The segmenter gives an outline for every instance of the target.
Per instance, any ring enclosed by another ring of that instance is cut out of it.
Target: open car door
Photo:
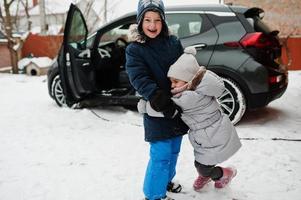
[[[92,93],[95,89],[95,73],[92,65],[91,64],[91,54],[90,49],[87,48],[87,38],[88,32],[86,24],[82,14],[80,10],[73,4],[71,4],[68,13],[64,33],[63,44],[59,54],[58,62],[59,66],[59,71],[62,83],[64,93],[66,97],[66,102],[68,106],[70,106],[77,102],[78,102],[86,96]]]

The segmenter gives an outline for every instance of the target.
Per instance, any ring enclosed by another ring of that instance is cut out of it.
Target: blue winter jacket
[[[150,100],[152,96],[157,89],[163,89],[168,94],[170,94],[171,86],[171,82],[167,77],[167,73],[170,65],[174,63],[183,52],[183,48],[179,40],[174,36],[170,36],[166,37],[158,37],[154,39],[149,39],[144,43],[134,42],[129,45],[126,50],[126,68],[131,84],[142,97],[147,100]],[[188,129],[187,125],[182,121],[180,117],[177,117],[173,119],[158,117],[152,117],[144,114],[144,119],[145,141],[152,142],[159,140],[166,139],[185,134],[187,133]]]

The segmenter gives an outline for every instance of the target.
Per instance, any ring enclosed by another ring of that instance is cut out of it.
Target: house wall
[[[1,41],[0,46],[0,68],[4,67],[11,66],[11,61],[9,51],[7,47],[7,43],[2,43]]]
[[[36,57],[44,57],[46,56],[52,59],[57,55],[63,39],[63,36],[61,35],[52,36],[48,35],[43,36],[34,34],[29,34],[29,35],[23,45],[22,52],[22,57],[25,57],[31,54]]]
[[[288,45],[290,55],[291,55],[292,62],[290,66],[287,68],[290,70],[301,70],[301,55],[300,57],[301,51],[301,37],[291,37],[293,38],[289,38],[287,42],[287,47]],[[286,47],[283,47],[282,52],[282,58],[285,64],[289,63],[288,62],[288,54],[285,48]]]
[[[287,37],[288,35],[295,36],[301,36],[301,1],[299,0],[255,0],[249,1],[251,0],[224,0],[224,3],[232,3],[233,5],[237,5],[249,7],[257,7],[261,8],[265,11],[265,15],[263,20],[271,29],[280,31],[279,35],[282,37]]]

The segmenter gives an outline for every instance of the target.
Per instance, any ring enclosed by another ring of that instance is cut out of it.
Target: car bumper
[[[249,109],[253,109],[266,106],[267,105],[271,102],[281,97],[285,92],[287,88],[288,84],[288,72],[285,70],[277,71],[272,70],[271,72],[270,70],[270,76],[276,76],[276,75],[280,77],[280,81],[277,83],[270,84],[269,89],[269,91],[265,93],[253,94],[252,93],[249,97],[249,102],[248,107]]]

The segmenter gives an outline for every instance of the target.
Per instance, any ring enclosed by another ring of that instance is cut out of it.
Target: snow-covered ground
[[[141,116],[137,113],[118,107],[75,110],[57,107],[55,103],[48,95],[46,77],[31,77],[23,75],[0,74],[0,200],[108,200],[112,199],[125,200],[135,200],[144,198],[141,189],[145,168],[148,158],[148,145],[143,139],[143,130]],[[184,139],[178,165],[178,172],[176,178],[185,188],[182,194],[169,194],[177,200],[191,200],[196,199],[217,200],[269,200],[300,199],[301,193],[301,88],[301,71],[289,71],[289,87],[285,94],[279,99],[271,103],[268,107],[247,113],[241,122],[236,126],[243,145],[240,151],[223,165],[235,165],[238,169],[238,175],[233,181],[230,187],[220,190],[214,189],[213,183],[199,193],[193,191],[191,186],[196,174],[193,164],[193,152],[186,135]]]

